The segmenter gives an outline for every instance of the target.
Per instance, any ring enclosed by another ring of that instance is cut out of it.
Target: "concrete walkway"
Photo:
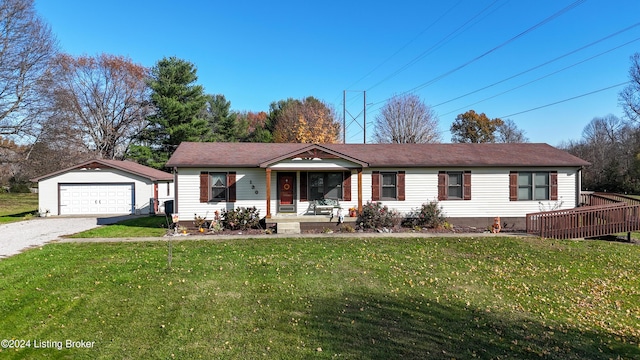
[[[362,238],[379,237],[403,238],[410,237],[473,237],[527,236],[522,233],[502,233],[498,234],[486,233],[414,233],[410,232],[400,233],[337,233],[327,234],[323,233],[313,234],[274,234],[270,235],[262,234],[257,235],[245,234],[241,232],[231,235],[196,235],[161,237],[104,238],[96,238],[74,239],[62,237],[68,235],[84,231],[101,226],[118,222],[134,216],[118,216],[110,217],[61,217],[39,218],[0,225],[0,259],[14,255],[30,248],[42,246],[51,242],[129,242],[152,241],[184,241],[197,240],[220,241],[236,239],[259,238],[257,239],[302,237],[307,238],[346,238],[358,237]]]
[[[218,235],[190,235],[155,237],[138,237],[116,238],[62,238],[57,241],[64,243],[77,242],[77,243],[122,242],[170,241],[194,241],[198,240],[219,241],[238,239],[247,239],[251,238],[258,239],[281,238],[371,238],[379,237],[390,238],[431,238],[436,237],[461,238],[484,237],[525,237],[530,235],[523,233],[501,233],[497,234],[489,233],[419,233],[406,232],[386,233],[359,233],[334,233],[328,234],[324,233],[282,234],[273,234],[269,235],[263,234],[256,235],[246,234]]]

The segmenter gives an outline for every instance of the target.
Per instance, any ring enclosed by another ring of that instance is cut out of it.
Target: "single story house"
[[[506,223],[516,228],[525,229],[525,214],[550,209],[568,209],[579,205],[581,185],[581,169],[590,163],[547,144],[533,143],[466,144],[313,144],[287,143],[207,143],[185,142],[180,145],[166,164],[174,173],[175,198],[174,211],[181,214],[181,221],[197,215],[211,219],[215,210],[255,206],[269,223],[286,216],[314,216],[313,204],[322,199],[336,199],[342,209],[356,208],[359,212],[367,201],[378,201],[405,214],[432,200],[437,200],[453,225],[487,227],[497,215]]]
[[[94,159],[59,171],[38,177],[31,180],[38,183],[39,203],[39,212],[54,215],[84,215],[123,214],[151,214],[162,211],[162,206],[165,200],[172,200],[174,195],[173,175],[169,173],[129,161]]]

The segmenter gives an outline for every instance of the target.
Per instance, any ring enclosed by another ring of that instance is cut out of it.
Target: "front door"
[[[294,187],[295,173],[278,173],[278,193],[279,191],[278,200],[278,212],[296,212],[294,197],[295,199],[295,185]]]

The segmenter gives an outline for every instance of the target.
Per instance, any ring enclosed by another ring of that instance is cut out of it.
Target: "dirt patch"
[[[302,234],[342,233],[346,234],[359,233],[378,233],[382,234],[389,233],[419,233],[442,234],[453,234],[458,233],[463,234],[484,233],[488,230],[474,227],[454,227],[450,229],[439,228],[441,229],[426,228],[416,229],[412,228],[400,227],[373,229],[361,230],[357,230],[347,224],[345,226],[334,228],[302,230]],[[205,229],[202,233],[197,229],[190,228],[185,230],[185,235],[210,235],[214,236],[235,235],[244,235],[251,236],[268,235],[277,233],[276,228],[260,229],[232,230],[227,229],[216,231],[212,231]],[[514,231],[524,233],[524,231]],[[513,230],[508,233],[514,233]]]

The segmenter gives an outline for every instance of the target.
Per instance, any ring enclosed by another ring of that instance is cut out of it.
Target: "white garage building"
[[[165,172],[129,161],[107,160],[97,159],[33,179],[34,182],[38,182],[39,203],[39,211],[43,213],[48,212],[52,215],[95,215],[118,214],[151,214],[164,211],[162,206],[166,200],[172,200],[174,196],[173,175]]]

